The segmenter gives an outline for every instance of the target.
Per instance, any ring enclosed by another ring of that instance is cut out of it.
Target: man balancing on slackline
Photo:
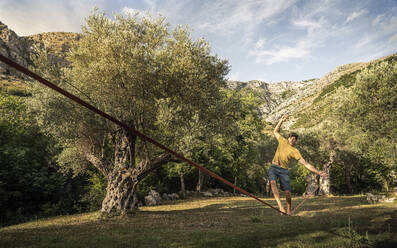
[[[284,114],[278,123],[273,132],[278,142],[278,146],[270,168],[268,173],[268,177],[270,181],[272,191],[275,198],[278,204],[280,211],[285,214],[285,210],[280,200],[276,182],[279,177],[280,181],[280,188],[285,192],[287,205],[287,210],[286,214],[289,215],[291,214],[291,192],[290,181],[288,167],[289,163],[292,157],[297,160],[302,164],[309,170],[323,177],[329,176],[323,171],[319,171],[313,166],[304,160],[299,151],[294,147],[299,135],[295,133],[290,133],[287,141],[279,132],[282,124],[288,118],[288,114]]]

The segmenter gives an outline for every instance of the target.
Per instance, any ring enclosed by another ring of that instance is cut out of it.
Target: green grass
[[[0,247],[218,247],[377,247],[397,247],[397,203],[368,204],[364,196],[345,196],[343,197],[320,197],[307,200],[298,211],[296,215],[291,217],[281,216],[275,211],[255,201],[245,197],[211,198],[204,198],[176,201],[169,204],[153,207],[142,207],[140,211],[130,216],[107,218],[102,218],[98,212],[69,216],[64,216],[46,219],[3,228],[0,229]],[[275,200],[266,197],[265,202],[275,205]],[[299,197],[293,199],[295,204],[303,200]]]

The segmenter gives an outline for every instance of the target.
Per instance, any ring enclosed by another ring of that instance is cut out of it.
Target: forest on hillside
[[[31,70],[148,136],[160,142],[251,193],[258,195],[266,194],[267,173],[278,143],[271,133],[276,123],[266,123],[258,110],[261,100],[259,93],[249,88],[238,91],[226,87],[226,78],[229,68],[228,62],[212,55],[208,44],[204,39],[192,40],[187,27],[180,27],[170,30],[163,18],[143,18],[116,16],[114,22],[98,12],[88,17],[79,42],[74,45],[66,55],[67,66],[54,64],[49,50],[38,48],[32,57]],[[153,188],[160,193],[179,193],[182,197],[194,192],[217,188],[232,192],[230,187],[202,173],[192,166],[174,158],[160,149],[59,95],[33,81],[25,80],[11,87],[6,85],[15,79],[11,74],[2,74],[1,78],[0,109],[0,225],[6,225],[40,217],[98,210],[105,212],[132,211],[142,204],[144,196]],[[295,127],[301,129],[297,146],[304,158],[319,169],[330,161],[331,194],[352,194],[393,190],[397,183],[397,54],[372,63],[364,68],[345,74],[320,92],[311,106],[301,113],[292,113],[300,118],[289,130],[281,130],[284,136]],[[296,163],[290,168],[292,193],[301,195],[306,189],[309,171]]]

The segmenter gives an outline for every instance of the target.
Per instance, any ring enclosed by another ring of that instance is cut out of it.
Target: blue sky
[[[179,24],[189,26],[193,39],[202,37],[210,43],[213,54],[228,60],[231,68],[228,78],[241,81],[258,80],[269,82],[288,81],[297,81],[321,77],[340,65],[356,62],[364,62],[397,52],[397,0],[246,0],[102,0],[0,0],[0,20],[21,36],[50,31],[66,31],[79,32],[88,15],[95,6],[112,18],[113,13],[125,14],[132,11],[147,12],[154,16],[163,15],[172,27]]]

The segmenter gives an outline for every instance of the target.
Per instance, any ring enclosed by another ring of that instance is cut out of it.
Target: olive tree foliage
[[[264,139],[264,135],[260,132],[264,129],[264,124],[259,114],[259,107],[261,103],[259,93],[250,89],[245,89],[238,92],[229,89],[228,96],[229,101],[233,103],[234,108],[230,110],[231,114],[235,120],[237,127],[233,135],[230,135],[222,137],[222,150],[224,154],[225,165],[233,177],[234,184],[244,187],[248,186],[249,182],[254,181],[254,177],[258,174],[256,167],[260,167],[258,162],[259,152],[259,142]]]
[[[257,163],[259,153],[258,144],[262,137],[260,132],[263,128],[263,123],[260,118],[258,108],[260,104],[260,100],[257,92],[249,89],[247,90],[237,91],[226,88],[222,90],[225,94],[223,100],[227,109],[221,114],[229,120],[227,133],[218,133],[215,135],[208,136],[204,130],[205,126],[200,125],[196,120],[192,120],[190,133],[185,135],[182,139],[186,141],[185,144],[189,144],[187,152],[194,160],[214,172],[226,177],[227,180],[232,181],[236,184],[247,186],[247,181],[252,181],[247,174],[253,175],[252,169]],[[180,163],[167,166],[169,177],[179,176],[181,184],[181,194],[185,196],[185,189],[184,176],[190,174],[195,171],[193,167],[185,163]],[[199,193],[204,186],[214,186],[216,183],[212,185],[210,180],[204,181],[204,174],[199,171],[196,189]]]
[[[221,88],[225,86],[225,77],[229,70],[227,62],[211,55],[208,43],[204,39],[192,40],[186,27],[177,27],[170,31],[169,26],[162,17],[154,18],[138,14],[126,16],[116,15],[113,20],[101,13],[94,12],[87,19],[79,45],[71,50],[67,57],[70,66],[62,69],[48,63],[46,51],[39,51],[34,59],[37,70],[45,77],[86,101],[135,129],[181,153],[189,151],[190,142],[189,137],[201,132],[208,137],[213,133],[227,129],[228,119],[221,114],[226,108],[222,96]],[[60,165],[78,172],[88,165],[94,166],[107,177],[107,193],[102,205],[102,212],[134,210],[137,206],[136,185],[151,171],[175,159],[169,154],[138,138],[133,134],[47,89],[39,88],[35,94],[35,101],[32,103],[41,117],[42,124],[60,140],[64,150],[59,158]]]
[[[203,165],[202,162],[204,161],[198,161],[196,156],[197,150],[202,150],[211,145],[214,141],[214,136],[207,134],[211,133],[211,130],[207,130],[205,123],[200,123],[198,120],[197,116],[189,121],[189,125],[186,129],[185,132],[180,134],[181,135],[179,139],[180,144],[179,149],[183,151],[184,155],[190,158],[203,166],[207,167],[208,164]],[[179,177],[180,183],[180,192],[179,192],[182,197],[186,196],[185,176],[198,169],[185,162],[174,162],[169,164],[166,168],[168,176],[171,178],[176,176]],[[171,134],[173,130],[169,128],[164,128],[169,130],[170,134]],[[167,118],[162,119],[166,122]],[[163,124],[170,125],[163,122]]]
[[[395,173],[397,166],[397,144],[395,138],[397,134],[397,63],[395,55],[386,61],[375,63],[362,70],[356,75],[355,80],[350,88],[341,87],[333,97],[333,104],[330,105],[328,111],[332,114],[333,120],[327,123],[325,128],[335,141],[337,148],[337,158],[336,162],[344,167],[340,172],[346,178],[344,183],[349,188],[348,193],[359,190],[386,190],[397,181],[397,176]]]

